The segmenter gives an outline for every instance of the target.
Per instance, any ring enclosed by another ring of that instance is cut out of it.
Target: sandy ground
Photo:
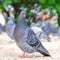
[[[6,33],[2,33],[2,35],[0,35],[0,60],[60,60],[60,37],[55,36],[51,35],[50,34],[51,40],[51,42],[48,42],[44,39],[41,40],[41,41],[44,46],[49,52],[51,56],[52,57],[45,57],[41,54],[37,52],[30,54],[28,55],[31,57],[27,58],[20,58],[19,55],[20,55],[24,52],[21,50],[20,51],[20,47],[19,49],[15,42],[11,43],[12,40],[8,37]]]

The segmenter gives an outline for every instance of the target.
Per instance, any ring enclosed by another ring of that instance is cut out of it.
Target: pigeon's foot
[[[29,55],[27,54],[23,54],[18,57],[22,58],[29,58]]]

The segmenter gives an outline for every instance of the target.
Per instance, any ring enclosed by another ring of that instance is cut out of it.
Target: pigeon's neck
[[[27,25],[27,23],[25,18],[20,18],[17,24],[17,28],[27,29],[25,28],[29,27]]]

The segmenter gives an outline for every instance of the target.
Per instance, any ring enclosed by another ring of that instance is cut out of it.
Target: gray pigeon
[[[8,35],[11,39],[14,39],[13,33],[14,31],[14,29],[16,25],[14,22],[14,8],[10,5],[6,8],[9,9],[9,15],[10,15],[8,19],[9,20],[6,25],[6,31]]]
[[[19,16],[19,19],[17,24],[14,30],[14,38],[16,42],[19,47],[20,48],[25,52],[31,53],[35,52],[39,52],[45,56],[50,56],[49,52],[45,49],[39,40],[36,36],[32,29],[28,28],[26,20],[26,12],[22,11]]]
[[[40,28],[36,26],[35,26],[31,27],[31,28],[37,36],[39,39],[44,38],[48,41],[51,42],[50,39],[50,37]]]
[[[0,24],[4,27],[6,25],[5,18],[4,18],[2,10],[0,8]]]
[[[49,22],[45,21],[43,21],[42,24],[41,28],[47,35],[51,34],[51,24]],[[48,30],[48,31],[47,32],[47,30]]]
[[[51,42],[49,35],[45,33],[45,31],[40,27],[38,26],[41,26],[42,21],[41,23],[40,21],[36,23],[31,23],[31,28],[37,36],[39,39],[44,38],[48,41]]]
[[[10,16],[12,17],[9,17],[9,20],[6,25],[6,31],[8,35],[11,39],[14,39],[13,35],[14,29],[16,25],[14,22],[14,17]]]

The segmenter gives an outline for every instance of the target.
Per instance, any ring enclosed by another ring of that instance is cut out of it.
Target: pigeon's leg
[[[22,58],[29,58],[29,55],[24,52],[23,54],[18,57]]]

